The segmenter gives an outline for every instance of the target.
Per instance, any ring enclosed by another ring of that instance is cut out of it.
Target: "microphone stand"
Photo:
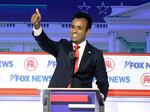
[[[71,87],[74,88],[74,68],[75,60],[75,56],[74,51],[69,52],[69,55],[68,56],[71,63],[71,68],[72,76],[71,83]]]
[[[71,87],[74,88],[74,75],[75,77],[74,70],[74,64],[73,62],[72,71],[72,83]],[[74,60],[75,60],[75,59],[74,58]]]

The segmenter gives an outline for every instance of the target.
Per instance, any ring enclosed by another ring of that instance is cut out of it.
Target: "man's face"
[[[83,18],[77,18],[73,19],[73,20],[71,24],[70,33],[71,39],[74,43],[79,44],[84,41],[86,36],[89,31],[90,30],[85,29],[87,28],[87,20]]]

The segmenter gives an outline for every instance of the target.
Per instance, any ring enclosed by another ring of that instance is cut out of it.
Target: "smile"
[[[72,37],[77,37],[79,35],[75,34],[71,34],[74,36]]]

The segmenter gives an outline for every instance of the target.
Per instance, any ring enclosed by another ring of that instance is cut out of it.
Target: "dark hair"
[[[72,20],[76,18],[83,18],[87,20],[87,29],[91,29],[92,25],[92,19],[90,15],[86,13],[82,12],[80,12],[76,13],[73,17]]]

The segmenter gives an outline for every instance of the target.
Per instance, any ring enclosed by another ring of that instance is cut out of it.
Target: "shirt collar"
[[[85,48],[85,47],[87,43],[87,41],[85,39],[82,43],[78,44],[80,47],[81,48]],[[73,43],[73,47],[74,46],[77,44]]]

